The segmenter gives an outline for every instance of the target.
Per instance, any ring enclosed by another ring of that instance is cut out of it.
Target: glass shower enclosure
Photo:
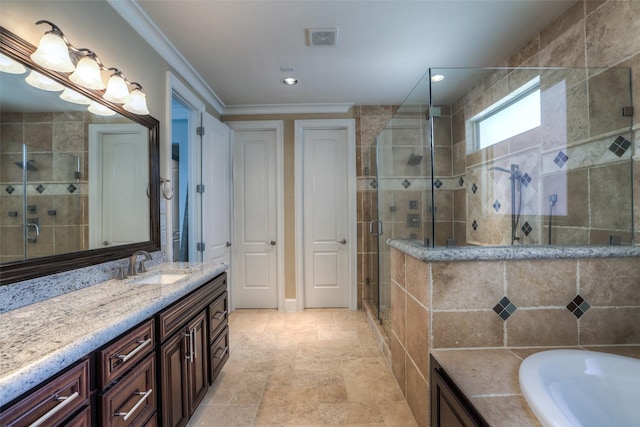
[[[371,197],[371,246],[369,263],[371,282],[368,305],[389,333],[390,318],[390,254],[386,239],[407,239],[428,247],[538,245],[627,245],[633,243],[633,155],[631,83],[629,68],[588,69],[544,68],[444,68],[428,70],[378,136],[375,144],[364,157],[375,177],[375,196]]]

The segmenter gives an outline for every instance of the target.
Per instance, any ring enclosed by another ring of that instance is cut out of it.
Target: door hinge
[[[203,136],[205,133],[205,128],[201,126],[202,127],[197,127],[196,131],[198,136]]]
[[[196,250],[199,252],[204,252],[205,250],[205,243],[201,242],[200,242],[196,244]]]
[[[205,186],[203,184],[199,184],[197,185],[196,186],[196,192],[201,194],[205,192]]]

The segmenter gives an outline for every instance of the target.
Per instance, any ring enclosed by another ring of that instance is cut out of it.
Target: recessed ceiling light
[[[295,85],[298,83],[298,79],[292,77],[289,77],[282,79],[282,83],[286,85],[291,85],[289,86]]]
[[[431,81],[434,82],[439,82],[443,80],[444,80],[445,76],[440,74],[436,74],[431,77]]]

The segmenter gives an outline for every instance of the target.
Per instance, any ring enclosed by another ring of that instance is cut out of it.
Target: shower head
[[[22,169],[26,168],[29,171],[36,171],[37,169],[37,167],[35,165],[35,160],[32,159],[25,162],[15,162],[14,164]]]
[[[421,155],[416,155],[412,153],[409,158],[406,165],[413,166],[420,164],[422,160],[423,156]]]

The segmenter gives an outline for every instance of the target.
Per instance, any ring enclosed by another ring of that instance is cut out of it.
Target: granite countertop
[[[435,262],[474,261],[519,260],[550,259],[604,258],[640,257],[640,246],[471,246],[449,247],[426,247],[418,240],[387,239],[386,244],[422,261]]]
[[[0,403],[0,407],[143,321],[216,276],[227,270],[227,264],[165,263],[149,269],[145,276],[161,271],[175,271],[189,273],[187,277],[168,285],[131,283],[144,276],[140,275],[123,280],[109,280],[95,285],[0,314]]]
[[[541,425],[529,407],[519,388],[518,372],[521,362],[528,356],[540,351],[549,350],[549,348],[520,348],[480,349],[435,350],[431,352],[434,357],[443,367],[454,381],[470,400],[478,411],[492,427],[510,427],[517,426],[522,427],[533,426],[537,427]],[[590,346],[581,348],[585,350],[606,352],[640,359],[640,346]]]

